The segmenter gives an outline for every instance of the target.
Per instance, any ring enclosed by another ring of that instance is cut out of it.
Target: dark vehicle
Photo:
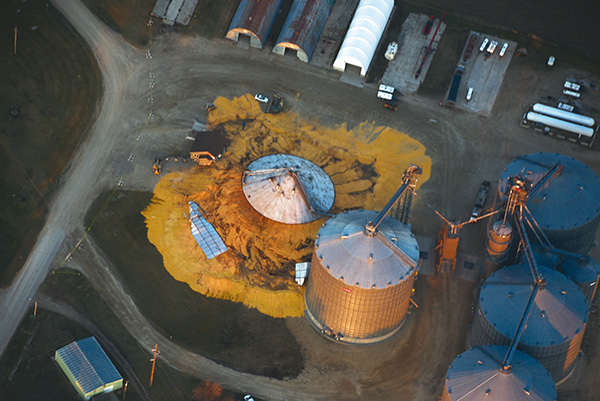
[[[384,102],[384,107],[389,110],[394,111],[398,110],[397,109],[397,107],[396,103],[392,102],[386,102],[385,104]]]
[[[430,18],[426,23],[423,30],[423,35],[427,35],[430,33],[433,23],[434,17],[433,14]]]
[[[476,220],[481,214],[482,209],[485,203],[490,187],[490,181],[483,181],[480,187],[475,203],[470,220]]]

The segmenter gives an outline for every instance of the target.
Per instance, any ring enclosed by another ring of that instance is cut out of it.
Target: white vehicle
[[[393,60],[394,59],[398,49],[398,43],[396,42],[391,42],[388,46],[385,54],[385,58],[389,60]]]
[[[565,81],[564,86],[564,88],[576,91],[579,91],[581,87],[580,86],[580,85],[573,82],[567,81]]]
[[[549,67],[553,66],[555,62],[555,58],[554,56],[550,56],[548,59],[547,63],[547,67],[548,65]]]
[[[474,88],[473,87],[469,87],[468,91],[466,95],[466,100],[469,101],[472,99],[473,92]]]
[[[268,103],[269,101],[269,99],[263,95],[261,94],[256,94],[255,96],[255,100],[256,100],[263,103]]]
[[[580,93],[565,89],[564,91],[563,89],[563,94],[576,98],[578,98],[580,97]]]
[[[483,52],[486,48],[487,44],[488,46],[489,40],[486,36],[483,41],[479,49],[480,52]]]
[[[564,103],[558,103],[557,109],[558,108],[566,111],[573,112],[575,108],[574,107],[574,106]]]
[[[499,51],[499,56],[502,57],[504,56],[508,48],[508,43],[504,43],[502,47],[500,53]]]
[[[245,395],[244,398],[245,401],[254,401],[253,397],[252,396],[248,394],[249,395]]]
[[[493,54],[498,44],[499,43],[495,41],[491,41],[491,42],[488,48],[487,47],[487,52],[491,54]]]
[[[394,94],[395,90],[395,88],[394,87],[382,84],[380,84],[379,87],[379,91],[386,92],[393,94]]]
[[[392,101],[394,97],[392,93],[380,91],[378,91],[377,97],[381,100]]]

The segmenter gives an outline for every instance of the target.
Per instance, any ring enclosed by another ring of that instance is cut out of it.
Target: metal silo
[[[469,349],[461,354],[453,361],[448,370],[441,401],[474,401],[478,400],[495,401],[556,401],[557,393],[553,379],[545,368],[532,357],[520,351],[516,351],[512,359],[510,371],[502,370],[503,359],[508,350],[507,347],[496,345],[488,345]]]
[[[499,191],[501,195],[506,197],[506,191],[509,185],[509,180],[516,176],[531,181],[532,187],[542,180],[546,180],[535,193],[529,195],[527,206],[538,224],[553,246],[557,248],[580,254],[588,254],[592,246],[600,219],[600,178],[587,166],[571,157],[554,153],[537,153],[519,157],[507,166],[501,176],[499,184]],[[548,173],[558,166],[557,172],[548,177]]]
[[[527,353],[540,361],[556,381],[563,379],[570,371],[578,355],[587,320],[588,306],[580,289],[561,272],[538,265],[539,273],[545,279],[534,299],[527,323],[519,342],[518,349]],[[508,345],[513,337],[531,295],[534,282],[529,264],[519,264],[504,268],[491,275],[483,284],[480,293],[479,306],[472,326],[470,342],[471,346],[490,344]]]
[[[369,233],[366,227],[379,216],[377,212],[365,210],[351,210],[338,215],[324,223],[317,235],[305,298],[307,317],[318,329],[342,341],[358,343],[367,343],[380,341],[391,336],[399,330],[408,312],[415,277],[419,267],[419,248],[416,240],[408,227],[393,218],[383,217],[375,233]]]
[[[594,259],[588,256],[580,260],[566,257],[563,260],[561,267],[563,273],[577,284],[582,291],[588,303],[588,306],[591,305],[595,295],[600,274],[600,264]]]
[[[508,222],[498,221],[493,224],[492,228],[488,233],[488,238],[486,251],[489,258],[495,261],[500,262],[506,260],[509,248],[512,238],[512,227]]]

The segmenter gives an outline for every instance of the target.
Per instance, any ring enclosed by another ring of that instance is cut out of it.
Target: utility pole
[[[14,55],[18,54],[17,53],[17,35],[18,31],[17,26],[15,23],[14,30]]]
[[[34,318],[35,319],[37,315],[37,309],[38,303],[39,302],[35,301],[34,312],[33,316]]]
[[[125,400],[126,393],[128,384],[128,381],[125,381],[123,395],[123,400]]]
[[[158,346],[157,343],[152,351],[154,351],[154,356],[152,360],[151,358],[151,362],[153,362],[152,367],[150,382],[150,387],[152,387],[155,369],[156,362],[157,356],[159,352],[158,350]]]

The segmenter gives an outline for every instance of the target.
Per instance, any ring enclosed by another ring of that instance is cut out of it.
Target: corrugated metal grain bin
[[[305,298],[307,317],[319,330],[333,334],[341,341],[360,343],[377,342],[389,337],[399,330],[408,312],[415,277],[419,267],[419,246],[409,228],[393,218],[387,217],[381,222],[375,235],[366,235],[365,224],[376,219],[378,212],[362,210],[353,210],[338,215],[323,224],[317,235]]]
[[[527,200],[527,206],[537,222],[554,247],[581,254],[588,254],[593,244],[600,219],[600,178],[587,166],[571,157],[555,153],[537,153],[519,157],[509,164],[501,175],[499,185],[499,193],[505,197],[508,180],[516,175],[531,180],[533,185],[540,181],[557,163],[562,167],[562,171],[546,182],[540,190]]]
[[[571,370],[579,352],[587,321],[588,309],[585,297],[579,288],[563,274],[555,270],[539,265],[538,269],[545,282],[536,295],[525,329],[522,334],[518,348],[540,361],[556,381],[563,379]],[[470,346],[491,344],[508,345],[513,337],[528,302],[533,286],[533,280],[530,267],[525,263],[504,268],[491,275],[483,284],[480,293],[479,304],[471,331]]]
[[[540,363],[530,356],[520,351],[516,351],[511,361],[511,369],[507,372],[501,370],[503,361],[508,350],[507,346],[490,345],[472,348],[459,355],[452,363],[449,368],[440,401],[557,401],[557,392],[552,378],[548,372]]]
[[[600,264],[594,259],[589,256],[584,259],[580,260],[569,258],[564,258],[561,267],[563,273],[577,284],[582,291],[588,303],[588,306],[591,305],[597,290],[598,280],[600,273]]]

